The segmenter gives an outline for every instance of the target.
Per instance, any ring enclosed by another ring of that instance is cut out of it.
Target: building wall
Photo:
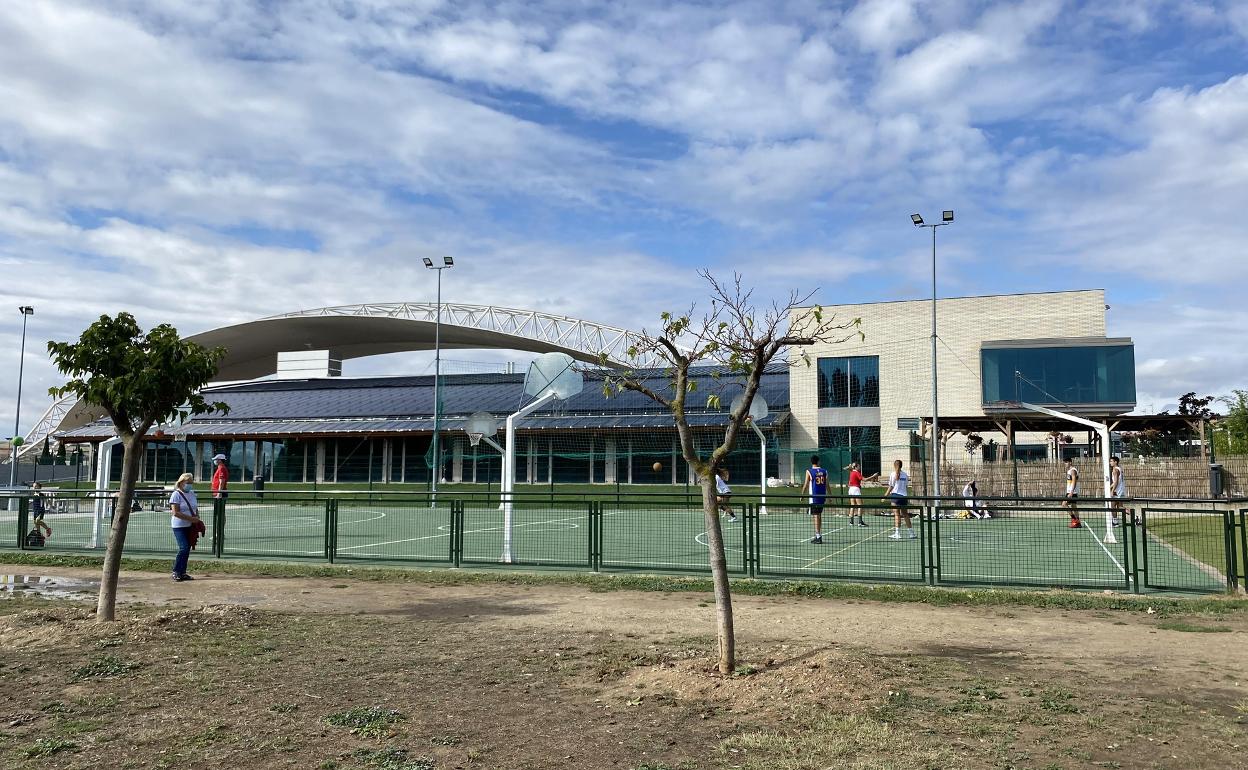
[[[812,448],[818,445],[818,427],[836,425],[869,425],[872,416],[879,420],[884,464],[901,457],[909,438],[908,430],[897,430],[897,419],[931,415],[931,302],[922,300],[823,307],[825,318],[831,313],[842,322],[859,317],[864,338],[837,344],[821,344],[803,349],[812,364],[796,363],[790,373],[791,443],[794,448]],[[982,415],[979,344],[985,340],[1106,336],[1104,290],[1093,290],[939,299],[937,305],[938,360],[940,414]],[[818,357],[879,356],[880,373],[880,409],[818,409]],[[790,319],[795,322],[809,309],[797,309]]]

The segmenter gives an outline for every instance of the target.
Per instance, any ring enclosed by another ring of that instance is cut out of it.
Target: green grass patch
[[[1204,626],[1192,624],[1181,620],[1173,620],[1171,621],[1163,621],[1157,624],[1157,628],[1164,630],[1193,633],[1221,633],[1232,632],[1233,629],[1223,626]]]
[[[76,670],[73,677],[74,681],[120,677],[140,667],[139,663],[122,659],[114,656],[106,655],[95,659]]]
[[[364,749],[359,749],[351,753],[351,758],[371,770],[433,770],[436,764],[430,759],[409,757],[407,750],[400,748],[385,748],[376,750]]]
[[[1221,517],[1189,515],[1179,516],[1168,516],[1164,514],[1155,514],[1147,519],[1147,528],[1150,534],[1181,550],[1195,559],[1221,572],[1226,570],[1226,562],[1223,523]]]
[[[1127,594],[1103,594],[1056,589],[1041,591],[987,588],[967,589],[906,585],[831,582],[807,580],[767,580],[739,579],[731,583],[736,596],[799,597],[916,603],[940,606],[1004,607],[1021,606],[1052,609],[1116,611],[1143,613],[1150,611],[1160,617],[1200,615],[1222,617],[1248,614],[1248,599],[1221,596],[1187,597],[1138,596]],[[582,587],[592,591],[629,591],[713,593],[711,578],[640,574],[600,574],[452,569],[432,569],[305,564],[271,561],[218,560],[197,562],[199,569],[213,574],[276,577],[326,578],[436,585],[558,585]],[[42,554],[0,550],[0,563],[34,567],[64,567],[99,568],[103,556]],[[168,560],[124,558],[121,569],[164,574],[168,572]]]
[[[76,743],[62,738],[40,738],[32,745],[23,750],[25,758],[44,758],[67,752],[77,752],[79,748]]]
[[[405,720],[406,716],[397,710],[383,708],[379,706],[370,706],[351,709],[329,715],[325,720],[331,725],[351,728],[352,733],[365,737],[382,737],[389,734],[391,726],[397,722]]]

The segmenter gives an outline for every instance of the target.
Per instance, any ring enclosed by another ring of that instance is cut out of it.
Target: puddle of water
[[[98,589],[98,581],[58,576],[20,575],[0,575],[0,593],[6,592],[15,594],[44,596],[51,598],[79,598],[95,593]]]

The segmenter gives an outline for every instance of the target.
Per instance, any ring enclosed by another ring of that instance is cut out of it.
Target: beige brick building
[[[795,364],[790,374],[791,416],[789,443],[792,448],[836,446],[848,439],[853,444],[870,444],[876,427],[884,461],[903,456],[911,434],[897,422],[931,415],[931,300],[919,300],[831,306],[822,308],[842,321],[859,318],[865,339],[804,349],[812,365]],[[984,415],[981,350],[992,341],[1012,341],[994,346],[1024,349],[1046,346],[1061,363],[1060,350],[1085,350],[1090,346],[1130,346],[1130,340],[1107,340],[1104,290],[1088,290],[952,298],[937,300],[938,355],[940,415]],[[1133,363],[1129,407],[1114,406],[1114,411],[1129,411],[1134,405]],[[808,309],[795,310],[791,320],[799,319]],[[1068,403],[1060,394],[1048,403]],[[1068,398],[1087,399],[1087,394]]]

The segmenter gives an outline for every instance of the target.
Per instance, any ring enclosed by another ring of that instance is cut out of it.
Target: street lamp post
[[[940,478],[940,466],[941,454],[939,425],[937,347],[937,300],[936,267],[936,229],[941,226],[950,225],[954,220],[954,212],[950,210],[942,210],[941,222],[925,223],[921,215],[916,213],[911,215],[913,226],[930,228],[932,236],[932,298],[931,353],[932,389],[932,431],[933,453],[933,486],[935,493],[937,509],[932,514],[938,516],[939,499],[941,495]]]
[[[435,265],[432,259],[423,257],[423,262],[426,268],[437,271],[437,295],[435,321],[435,372],[434,395],[434,420],[432,442],[432,454],[434,466],[432,470],[431,495],[431,508],[436,507],[437,484],[439,475],[441,471],[440,444],[440,329],[441,307],[441,272],[455,265],[451,256],[444,256],[442,265]]]
[[[16,486],[17,480],[17,455],[18,445],[13,442],[20,436],[20,413],[22,386],[24,367],[24,348],[28,315],[33,315],[35,309],[31,306],[19,306],[19,311],[23,316],[21,342],[19,357],[19,374],[16,407],[15,425],[13,437],[10,441],[10,487]]]

